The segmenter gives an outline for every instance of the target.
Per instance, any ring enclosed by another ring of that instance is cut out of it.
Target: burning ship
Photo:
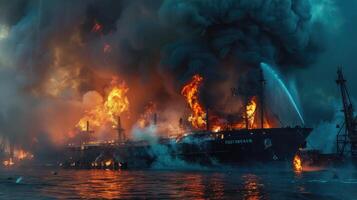
[[[214,160],[220,163],[226,163],[231,164],[246,161],[291,161],[298,149],[304,147],[306,138],[312,129],[296,127],[294,128],[287,127],[289,128],[267,128],[253,129],[231,130],[226,130],[213,133],[209,131],[196,132],[183,137],[178,143],[179,149],[177,153],[179,157],[191,162],[198,162],[203,163]]]
[[[170,156],[193,162],[208,162],[212,160],[233,163],[248,160],[290,160],[298,148],[305,146],[305,139],[312,129],[299,127],[293,122],[282,124],[271,122],[269,106],[263,107],[271,98],[264,98],[264,79],[260,80],[261,91],[250,94],[238,89],[232,91],[240,98],[232,117],[215,101],[208,98],[199,103],[198,90],[203,78],[210,89],[216,89],[214,83],[221,80],[231,85],[214,94],[217,99],[222,92],[229,93],[229,87],[248,70],[255,70],[262,61],[274,63],[288,73],[293,73],[296,67],[307,67],[316,61],[324,43],[324,32],[332,27],[325,23],[324,15],[314,16],[318,4],[307,1],[286,1],[279,3],[272,1],[180,1],[107,1],[87,1],[74,6],[66,3],[43,3],[35,1],[29,5],[10,6],[14,11],[7,12],[1,25],[0,36],[5,78],[15,74],[18,79],[4,78],[5,104],[2,119],[2,134],[17,135],[21,133],[20,139],[27,142],[39,138],[36,148],[42,146],[47,150],[47,143],[56,146],[67,143],[63,165],[71,167],[114,166],[136,163],[152,163],[159,157],[153,150],[155,143],[131,137],[131,132],[143,105],[151,101],[164,105],[158,109],[180,110],[163,123],[177,128],[179,133],[172,137],[164,137],[173,132],[163,132],[162,137],[157,139],[157,143],[167,148]],[[128,98],[124,98],[127,88],[123,86],[107,88],[109,80],[114,76],[126,80],[130,86],[134,109],[126,114]],[[107,123],[112,136],[115,129],[119,137],[103,138],[97,136],[103,132],[100,126]],[[177,97],[181,90],[191,112],[188,118],[182,117],[183,103]],[[87,102],[85,96],[99,96],[100,106],[90,98]],[[181,88],[183,82],[194,76],[188,87]],[[286,104],[280,101],[280,110],[288,110]],[[158,111],[158,118],[168,114]],[[85,115],[75,127],[81,114]],[[50,8],[57,12],[44,12]],[[268,87],[270,80],[265,72]],[[10,16],[21,12],[21,16]],[[66,18],[61,17],[65,10]],[[206,96],[201,90],[202,97]]]
[[[259,97],[245,98],[245,105],[243,108],[243,123],[230,123],[220,124],[210,118],[208,110],[204,113],[198,104],[191,96],[195,96],[186,91],[193,91],[187,88],[196,88],[202,78],[198,76],[194,76],[193,81],[182,89],[182,94],[187,97],[191,108],[196,108],[194,114],[190,116],[189,120],[193,121],[193,125],[198,128],[204,128],[207,130],[198,131],[185,135],[177,142],[178,146],[177,155],[185,160],[192,162],[198,162],[217,161],[220,163],[227,163],[231,164],[240,162],[255,161],[291,161],[294,156],[299,149],[305,147],[305,140],[312,130],[311,128],[303,128],[298,126],[294,127],[276,128],[271,127],[267,119],[265,119],[264,100],[264,86],[265,82],[262,68],[260,71],[260,92]],[[239,95],[239,90],[234,88],[232,90],[233,95]],[[257,105],[260,104],[260,112],[258,112]],[[206,116],[204,120],[198,116]],[[254,120],[259,116],[260,120]]]
[[[192,125],[188,131],[185,127],[185,123],[182,117],[179,121],[180,133],[174,136],[162,137],[156,138],[155,142],[148,140],[135,140],[127,139],[119,116],[116,121],[117,140],[102,142],[90,142],[89,136],[94,132],[89,129],[89,121],[83,124],[84,131],[80,134],[82,138],[78,144],[71,144],[67,147],[66,160],[61,165],[72,168],[111,168],[116,169],[120,168],[149,166],[160,158],[160,154],[155,153],[155,149],[157,145],[166,149],[165,153],[172,158],[183,160],[190,163],[211,164],[215,163],[232,164],[255,161],[286,161],[291,162],[300,148],[304,148],[306,144],[306,139],[312,130],[311,128],[304,128],[299,126],[293,127],[284,127],[280,128],[272,127],[270,123],[266,118],[264,106],[264,89],[265,81],[262,68],[260,71],[260,91],[258,96],[249,97],[249,95],[244,98],[245,102],[242,111],[241,121],[235,122],[233,119],[222,122],[210,113],[210,108],[204,109],[198,99],[199,88],[204,78],[198,74],[193,76],[191,81],[182,88],[181,93],[186,99],[188,105],[192,111],[187,121]],[[232,95],[243,95],[239,90],[232,88]],[[151,113],[153,117],[153,126],[157,125],[157,114]]]

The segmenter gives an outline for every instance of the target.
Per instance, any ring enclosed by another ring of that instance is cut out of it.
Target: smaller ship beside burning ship
[[[66,148],[65,161],[60,164],[67,168],[97,168],[112,169],[146,167],[158,160],[162,155],[156,153],[155,148],[159,147],[165,149],[166,156],[176,159],[179,159],[189,163],[196,163],[208,165],[215,163],[228,164],[233,165],[244,162],[255,162],[286,161],[291,162],[298,151],[306,146],[306,139],[312,130],[311,128],[304,128],[299,126],[293,127],[284,127],[280,128],[272,127],[266,117],[264,102],[264,86],[266,81],[264,79],[263,70],[260,70],[260,89],[259,95],[245,97],[244,105],[242,111],[241,121],[235,124],[231,119],[223,123],[210,114],[210,109],[203,109],[198,100],[198,90],[203,80],[200,75],[193,76],[191,81],[183,87],[181,93],[185,98],[192,112],[188,119],[191,124],[190,131],[185,131],[183,118],[179,120],[179,125],[181,132],[173,137],[157,137],[154,142],[147,140],[131,140],[126,138],[125,131],[122,127],[120,117],[117,117],[116,129],[117,131],[117,140],[113,141],[101,142],[90,141],[90,135],[94,133],[89,128],[89,121],[87,121],[85,129],[80,134],[82,139],[77,144],[73,143]],[[155,112],[152,116],[152,126],[156,126],[157,122],[157,116]],[[232,89],[232,95],[242,95],[238,89]]]

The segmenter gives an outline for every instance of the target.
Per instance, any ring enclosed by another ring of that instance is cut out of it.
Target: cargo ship
[[[220,127],[219,129],[213,128],[214,124],[210,122],[209,113],[207,113],[205,127],[204,129],[189,131],[183,133],[175,137],[159,138],[155,144],[148,141],[134,141],[126,139],[125,134],[125,130],[121,127],[120,117],[118,117],[117,136],[117,140],[102,143],[96,142],[82,142],[78,145],[72,144],[66,148],[66,159],[60,164],[64,167],[69,168],[88,168],[113,169],[145,167],[151,166],[161,155],[155,153],[154,148],[159,145],[167,150],[168,156],[188,162],[209,165],[216,163],[228,164],[232,165],[244,162],[255,162],[286,161],[291,162],[299,149],[306,147],[306,140],[313,128],[305,128],[300,126],[275,128],[265,125],[264,114],[264,106],[260,106],[260,125],[252,127],[249,122],[248,116],[244,116],[245,126],[238,128],[232,126]],[[264,105],[264,86],[265,82],[262,69],[260,77],[261,88],[259,98],[260,105]],[[91,134],[88,121],[87,128],[82,135],[87,136]]]
[[[287,127],[285,128],[250,129],[223,131],[213,133],[209,131],[198,132],[182,137],[177,143],[177,150],[173,152],[184,160],[191,162],[197,162],[204,163],[212,161],[222,163],[232,164],[241,162],[258,161],[290,161],[299,149],[306,147],[306,139],[312,130],[311,128],[294,127],[294,128]]]
[[[300,148],[306,147],[306,139],[312,130],[311,128],[293,127],[295,128],[287,127],[285,128],[253,129],[247,130],[237,130],[213,132],[209,131],[191,132],[177,139],[167,138],[160,138],[158,144],[152,144],[146,141],[126,141],[122,143],[113,142],[101,143],[85,143],[81,145],[71,145],[66,148],[66,160],[62,165],[69,168],[124,168],[129,167],[134,168],[149,167],[160,155],[156,155],[152,149],[154,145],[164,145],[168,150],[169,156],[180,159],[190,163],[196,163],[210,165],[214,163],[231,164],[236,164],[244,162],[248,162],[287,161],[291,161]]]

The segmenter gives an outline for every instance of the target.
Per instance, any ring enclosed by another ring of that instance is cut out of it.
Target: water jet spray
[[[262,62],[261,64],[260,62],[261,67],[265,73],[266,73],[272,76],[279,84],[279,85],[283,90],[285,94],[288,98],[290,102],[294,108],[300,119],[302,124],[304,125],[305,123],[301,113],[295,101],[290,92],[283,81],[282,80],[279,76],[270,65],[267,64]]]

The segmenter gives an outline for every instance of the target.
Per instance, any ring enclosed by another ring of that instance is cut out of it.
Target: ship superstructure
[[[184,132],[174,138],[159,138],[157,143],[153,144],[147,141],[132,141],[127,139],[119,117],[116,128],[118,135],[117,140],[106,143],[81,143],[81,145],[73,145],[68,148],[68,159],[64,165],[68,167],[93,168],[120,168],[120,166],[149,166],[161,155],[157,155],[152,151],[153,145],[164,145],[168,150],[168,154],[174,158],[182,159],[187,162],[192,162],[204,164],[221,163],[233,164],[242,162],[253,161],[291,161],[300,148],[306,147],[306,139],[312,130],[311,128],[304,128],[299,126],[293,127],[273,128],[266,124],[264,105],[264,86],[266,82],[263,75],[263,71],[260,69],[260,87],[258,99],[259,103],[259,125],[252,126],[249,114],[248,98],[246,98],[244,109],[245,116],[243,116],[245,124],[239,127],[232,125],[220,126],[216,130],[217,124],[210,122],[210,114],[208,108],[205,114],[205,119],[199,118],[205,124],[204,129],[200,128]],[[232,95],[247,95],[243,93],[238,89],[232,89]],[[155,125],[158,115],[154,114]],[[180,119],[180,126],[184,120]],[[90,132],[88,127],[86,132]]]

